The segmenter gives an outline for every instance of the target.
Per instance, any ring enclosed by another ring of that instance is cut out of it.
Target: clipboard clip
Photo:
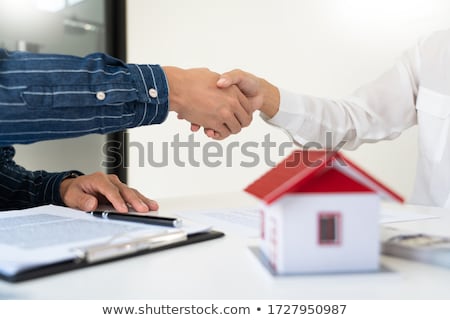
[[[122,241],[118,243],[113,243],[109,242],[105,244],[95,245],[77,249],[80,260],[89,263],[93,263],[132,254],[145,250],[152,249],[178,242],[183,241],[187,239],[187,233],[182,230],[173,231],[169,230],[167,232],[155,235],[143,236],[126,241]]]

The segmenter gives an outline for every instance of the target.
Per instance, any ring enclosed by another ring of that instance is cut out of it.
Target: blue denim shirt
[[[0,210],[17,209],[47,204],[63,205],[60,195],[60,182],[72,172],[51,173],[44,171],[29,171],[16,164],[13,159],[15,152],[14,148],[8,145],[19,143],[29,143],[44,140],[74,137],[94,133],[107,133],[144,125],[161,123],[166,119],[168,112],[168,85],[163,69],[157,65],[146,65],[126,64],[119,60],[104,54],[96,53],[83,58],[73,56],[49,54],[36,54],[21,52],[10,52],[0,48]]]
[[[148,65],[126,64],[119,60],[101,53],[94,53],[83,58],[65,55],[45,54],[36,54],[21,52],[10,52],[0,48],[0,146],[22,143],[29,143],[44,140],[74,137],[94,133],[107,133],[144,125],[161,123],[166,119],[168,112],[168,85],[163,69],[157,65]]]

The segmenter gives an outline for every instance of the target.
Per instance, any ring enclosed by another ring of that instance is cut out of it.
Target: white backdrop
[[[450,3],[445,0],[225,0],[132,0],[127,3],[128,61],[138,63],[151,63],[184,67],[207,67],[220,73],[235,68],[240,68],[263,77],[280,87],[293,91],[338,99],[349,94],[362,84],[373,79],[390,67],[403,51],[411,46],[422,36],[432,31],[450,27]],[[240,134],[213,146],[204,144],[211,142],[198,133],[191,137],[200,144],[192,155],[187,154],[186,148],[178,156],[170,144],[177,139],[185,143],[191,134],[187,122],[181,121],[173,113],[163,125],[139,128],[130,130],[130,154],[129,183],[153,198],[240,190],[270,168],[263,159],[278,162],[283,156],[276,147],[289,139],[283,132],[266,124],[255,113],[254,122]],[[408,196],[412,189],[416,163],[416,129],[412,128],[394,141],[383,142],[363,146],[356,151],[345,152],[353,160],[403,195]],[[250,142],[257,143],[260,147],[246,149],[259,155],[259,164],[250,168],[241,166],[241,161],[248,163],[256,160],[242,153],[241,148]],[[207,147],[209,152],[223,148],[223,156],[209,159],[218,165],[212,169],[202,157],[202,150]],[[275,144],[269,158],[261,144],[268,133]],[[150,165],[151,161],[161,163],[166,154],[169,164],[158,167]],[[186,164],[180,167],[180,161]]]

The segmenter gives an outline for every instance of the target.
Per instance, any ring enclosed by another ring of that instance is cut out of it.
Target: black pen
[[[172,227],[180,227],[182,224],[182,220],[178,218],[170,217],[159,216],[151,215],[153,216],[145,215],[141,215],[126,213],[122,213],[106,211],[91,211],[90,214],[95,217],[106,219],[119,220],[123,221],[132,222],[142,223],[156,225]]]

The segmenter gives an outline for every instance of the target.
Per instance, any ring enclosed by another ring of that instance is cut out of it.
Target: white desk
[[[228,234],[223,238],[96,266],[15,284],[0,281],[0,299],[189,299],[450,299],[450,269],[442,268],[395,258],[382,256],[382,264],[391,271],[362,274],[307,275],[281,277],[271,275],[260,262],[249,248],[257,243],[257,239],[247,239],[235,234]],[[253,205],[257,202],[243,193],[239,193],[160,200],[161,212],[166,213],[184,210]],[[450,212],[438,209],[431,209],[433,214],[442,214],[444,218],[403,223],[409,227],[419,226],[425,230],[437,230],[450,234]],[[216,229],[221,230],[217,224]]]

